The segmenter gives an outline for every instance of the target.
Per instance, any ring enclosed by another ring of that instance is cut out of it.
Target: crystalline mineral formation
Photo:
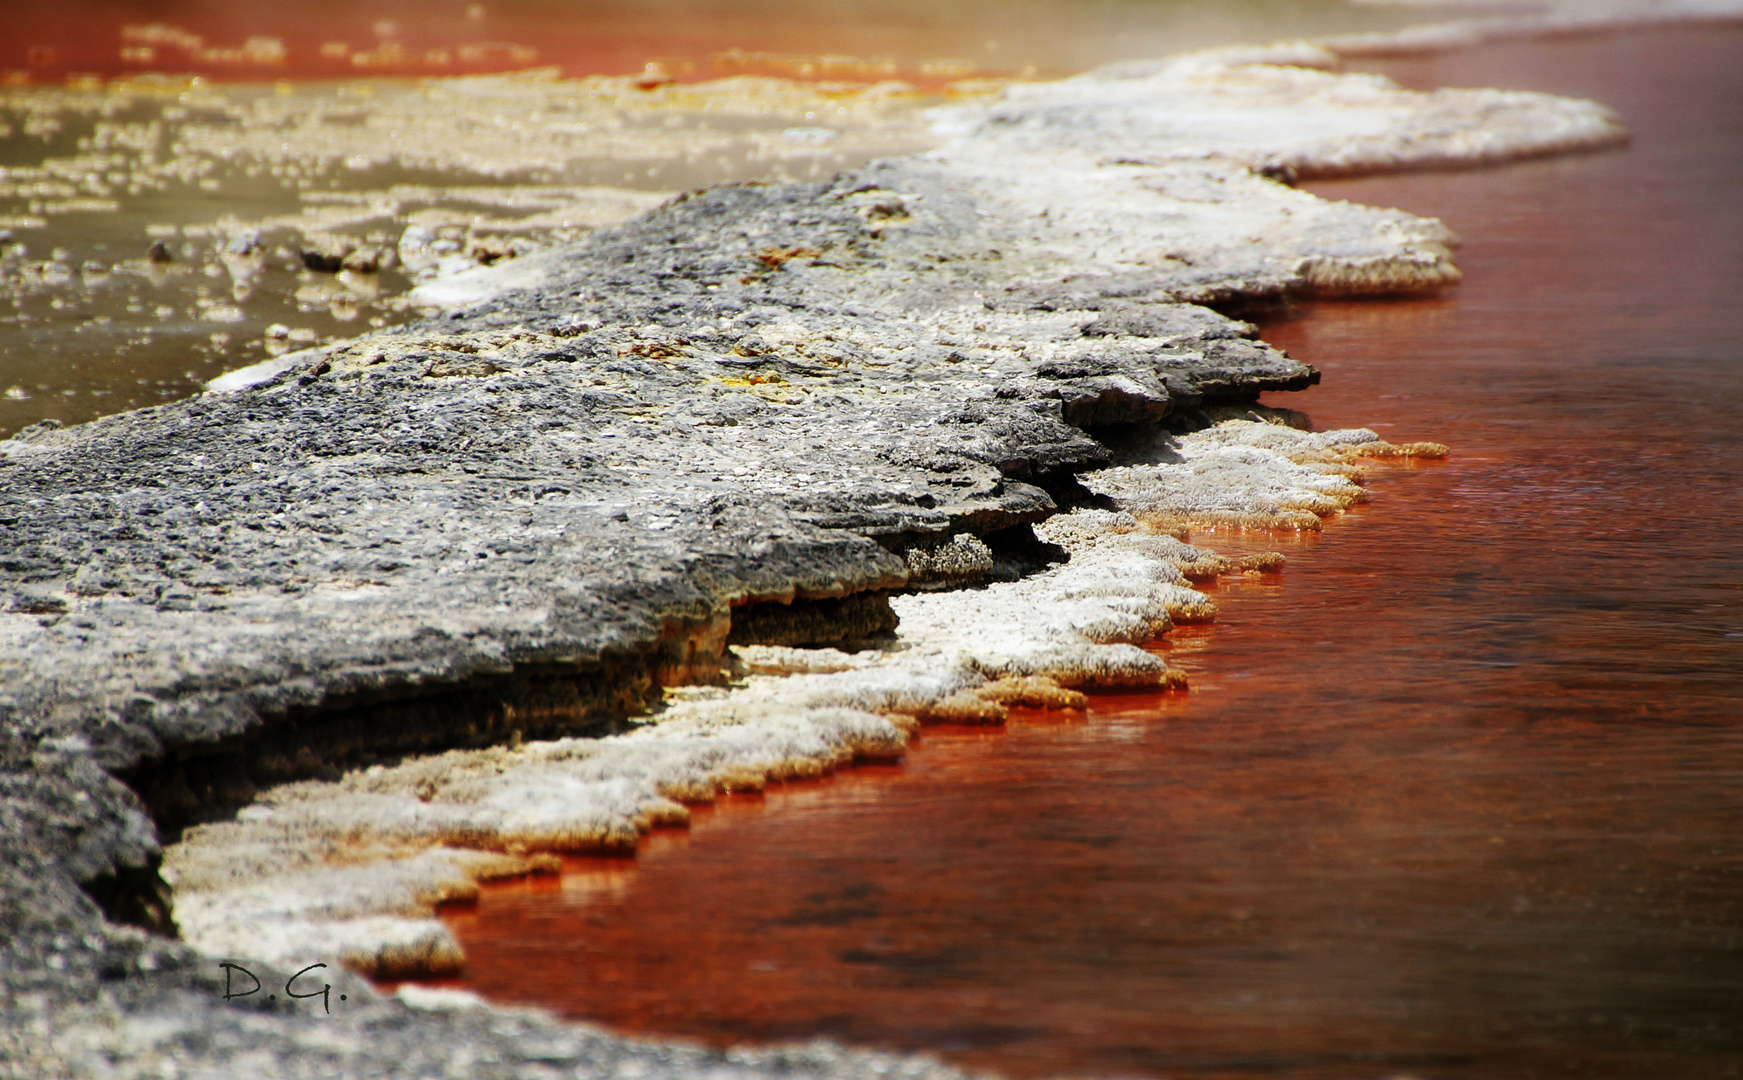
[[[444,316],[273,360],[220,379],[204,397],[0,442],[0,1064],[7,1075],[283,1074],[520,1076],[529,1074],[956,1075],[937,1064],[827,1046],[718,1055],[619,1038],[431,990],[381,997],[356,976],[449,972],[463,959],[432,908],[492,877],[546,870],[557,853],[618,849],[712,795],[899,753],[916,723],[999,722],[1012,704],[1071,706],[1097,687],[1175,687],[1182,679],[1141,644],[1214,609],[1190,584],[1238,567],[1175,537],[1204,523],[1308,527],[1361,497],[1356,458],[1445,453],[1429,443],[1394,448],[1364,430],[1310,434],[1251,404],[1261,391],[1305,388],[1318,377],[1205,303],[1441,289],[1459,279],[1438,221],[1311,197],[1290,178],[1486,162],[1617,144],[1625,135],[1598,105],[1480,89],[1413,94],[1375,76],[1343,74],[1325,47],[1289,44],[1122,66],[941,111],[941,148],[811,183],[727,186],[689,195],[569,246],[425,287]],[[306,1001],[224,1000],[225,959],[269,981],[324,960],[332,1014],[312,1026]]]

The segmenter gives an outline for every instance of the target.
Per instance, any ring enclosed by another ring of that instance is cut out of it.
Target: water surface
[[[1211,44],[1404,26],[1422,19],[1419,10],[1339,0],[1076,0],[956,0],[947,4],[910,0],[397,0],[7,0],[8,32],[0,42],[0,77],[49,84],[79,73],[114,75],[147,70],[189,72],[220,78],[328,78],[375,74],[448,75],[552,65],[571,75],[638,73],[652,60],[674,78],[703,78],[748,71],[816,78],[896,77],[924,81],[979,74],[1070,74],[1116,59],[1147,58]],[[1484,10],[1479,1],[1441,11]]]
[[[1492,170],[1320,184],[1318,193],[1442,216],[1464,236],[1465,286],[1434,300],[1311,305],[1266,323],[1265,336],[1326,371],[1322,387],[1276,401],[1310,411],[1323,427],[1372,424],[1384,435],[1452,443],[1447,463],[1373,471],[1374,503],[1329,523],[1323,536],[1199,535],[1225,551],[1281,547],[1292,560],[1283,578],[1220,588],[1221,620],[1162,646],[1194,679],[1189,696],[1100,699],[1086,716],[1022,716],[1000,732],[929,731],[901,766],[870,768],[701,811],[691,830],[651,837],[636,861],[573,862],[563,877],[490,888],[476,907],[447,913],[472,962],[466,984],[496,1000],[530,1002],[632,1031],[726,1042],[830,1036],[861,1044],[921,1050],[1021,1078],[1063,1074],[1247,1077],[1718,1077],[1743,1069],[1743,331],[1743,33],[1731,28],[1509,47],[1386,68],[1414,85],[1508,85],[1595,97],[1614,105],[1637,136],[1630,150]]]

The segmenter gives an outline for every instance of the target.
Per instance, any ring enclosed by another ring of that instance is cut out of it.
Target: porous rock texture
[[[540,870],[544,853],[616,845],[715,791],[900,751],[904,728],[929,719],[996,721],[1011,702],[1071,705],[1075,688],[1172,681],[1138,642],[1209,607],[1181,582],[1221,564],[1165,535],[1200,499],[1166,494],[1173,459],[1199,464],[1238,443],[1254,451],[1225,474],[1236,511],[1324,507],[1276,492],[1347,467],[1331,450],[1373,433],[1282,446],[1267,423],[1157,441],[1144,433],[1165,419],[1312,383],[1315,373],[1254,340],[1252,327],[1197,304],[1288,295],[1433,289],[1457,280],[1439,223],[1310,197],[1281,183],[1291,174],[1454,164],[1613,143],[1621,132],[1601,108],[1534,95],[1406,93],[1370,77],[1336,75],[1331,53],[1298,46],[1115,69],[944,114],[945,148],[812,184],[715,188],[443,295],[450,316],[263,364],[203,397],[61,430],[38,426],[0,447],[0,930],[0,1069],[14,1075],[153,1075],[168,1062],[217,1075],[924,1075],[935,1065],[821,1048],[725,1056],[640,1044],[426,994],[384,1000],[338,968],[435,970],[453,959],[428,910],[482,877]],[[219,955],[241,958],[267,984],[319,959],[338,1000],[223,1001]],[[159,843],[188,835],[168,866],[193,945],[143,933],[174,930]],[[578,740],[641,716],[638,728],[606,740]],[[1058,519],[1064,503],[1101,507]]]

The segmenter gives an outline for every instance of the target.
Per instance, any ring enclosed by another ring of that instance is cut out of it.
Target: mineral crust
[[[944,112],[944,148],[808,184],[738,185],[695,193],[567,247],[431,290],[448,315],[236,372],[203,397],[64,429],[37,427],[0,446],[0,995],[0,1068],[17,1075],[148,1075],[170,1062],[222,1075],[933,1074],[936,1065],[825,1048],[727,1055],[631,1042],[423,992],[382,999],[338,964],[386,974],[452,963],[427,910],[486,876],[539,870],[541,853],[612,846],[714,792],[900,751],[904,730],[928,719],[996,721],[1008,703],[1071,704],[1075,688],[1172,682],[1140,641],[1210,609],[1184,582],[1222,565],[1165,534],[1200,510],[1288,520],[1350,499],[1346,446],[1380,446],[1371,432],[1298,437],[1268,423],[1160,439],[1156,426],[1314,382],[1317,373],[1255,340],[1252,326],[1205,306],[1286,296],[1432,290],[1458,280],[1440,223],[1316,198],[1288,187],[1291,175],[1456,164],[1615,144],[1621,128],[1591,104],[1485,90],[1411,94],[1371,76],[1342,75],[1325,49],[1292,45],[1122,67]],[[321,960],[330,1016],[303,1000],[224,999],[225,958],[271,982]],[[187,903],[180,943],[160,844],[187,836],[166,868]],[[1192,490],[1171,489],[1171,462],[1190,464]]]

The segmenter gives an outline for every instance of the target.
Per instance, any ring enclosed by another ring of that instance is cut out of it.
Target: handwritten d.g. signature
[[[225,973],[225,991],[223,996],[226,1001],[256,994],[263,988],[260,981],[250,970],[231,962],[224,962],[220,964]],[[298,980],[312,971],[327,968],[326,963],[316,963],[304,968],[290,977],[284,985],[284,994],[292,999],[322,998],[324,1012],[330,1014],[330,984],[323,983],[320,989],[301,993],[295,988]],[[244,990],[235,990],[235,979],[237,975],[248,978],[252,984],[251,988]],[[277,995],[269,993],[267,1001],[277,1001]],[[339,994],[339,1000],[346,1001],[347,995]]]

